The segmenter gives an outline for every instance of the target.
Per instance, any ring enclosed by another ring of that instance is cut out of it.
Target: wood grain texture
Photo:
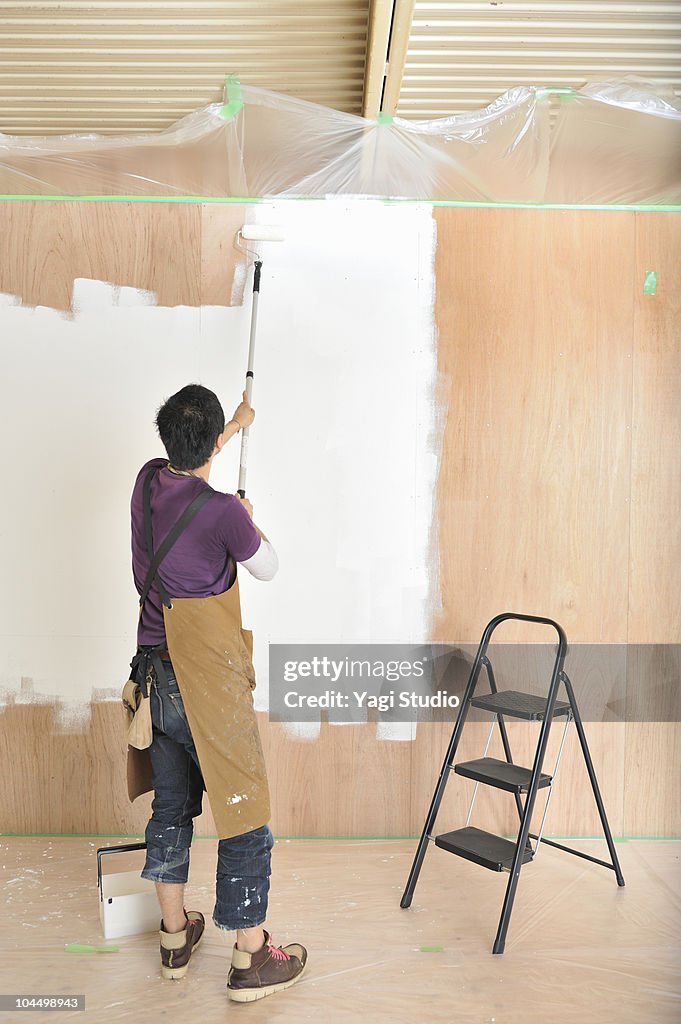
[[[333,726],[323,722],[318,740],[305,741],[292,737],[281,724],[269,722],[267,714],[258,713],[272,796],[272,830],[279,836],[402,836],[420,833],[452,730],[447,723],[420,724],[414,742],[377,740],[374,723],[354,726]],[[60,733],[54,704],[9,705],[0,716],[0,760],[11,767],[0,795],[1,831],[9,833],[99,834],[142,835],[150,816],[151,794],[128,802],[125,777],[125,714],[114,701],[90,704],[90,719],[81,732]],[[585,723],[588,740],[614,835],[678,835],[679,780],[673,772],[679,756],[679,727],[667,726],[656,733],[656,723],[630,723],[626,728],[627,750],[631,752],[624,775],[624,723]],[[600,829],[575,731],[571,726],[547,823],[546,835],[599,836]],[[474,825],[510,835],[518,824],[512,796],[480,787],[473,814]],[[463,826],[473,785],[469,780],[453,776],[438,819],[438,832]],[[530,765],[537,735],[537,724],[509,723],[509,737],[516,762]],[[457,762],[482,756],[489,725],[474,721],[465,731]],[[195,835],[216,835],[209,802],[204,793],[203,814],[195,820]],[[546,758],[547,771],[552,770],[560,737],[558,727],[553,731]],[[662,738],[651,765],[641,764],[641,752]],[[504,756],[495,732],[489,756]],[[540,796],[533,821],[538,824],[544,802]]]
[[[201,288],[200,301],[201,305],[219,305],[226,306],[243,302],[243,287],[246,275],[243,271],[240,276],[241,288],[234,289],[235,270],[239,266],[245,272],[246,259],[234,246],[236,232],[248,219],[248,208],[241,205],[202,204],[200,208],[201,226]]]
[[[627,799],[625,805],[625,830],[627,835],[637,835],[653,837],[679,836],[681,831],[681,725],[677,722],[628,722],[626,728],[626,753],[624,782]]]
[[[485,622],[503,610],[547,615],[562,623],[572,641],[626,641],[627,601],[631,389],[633,217],[605,212],[438,209],[436,214],[438,241],[436,260],[438,355],[448,405],[438,491],[440,574],[443,609],[434,627],[437,639],[477,642]],[[535,631],[507,626],[501,639],[549,639]]]
[[[633,405],[629,603],[629,640],[638,647],[630,669],[626,742],[625,785],[630,797],[626,804],[625,827],[628,834],[652,835],[681,835],[681,735],[679,647],[649,649],[648,644],[681,645],[681,515],[681,275],[681,215],[674,213],[655,218],[636,213]],[[643,282],[647,271],[657,272],[656,294],[643,294]]]
[[[244,206],[142,203],[12,202],[0,202],[0,235],[4,243],[4,254],[0,266],[0,292],[18,296],[24,304],[71,311],[74,279],[85,278],[152,292],[159,306],[231,305],[234,268],[244,260],[233,246],[235,232],[247,217]]]
[[[436,639],[477,642],[486,622],[501,611],[513,610],[553,616],[566,628],[570,642],[677,644],[681,639],[681,584],[676,567],[681,559],[681,304],[681,218],[675,214],[440,209],[436,211],[438,246],[436,259],[438,355],[447,410],[438,487],[439,563],[442,611],[435,623]],[[599,673],[583,660],[571,671],[612,829],[621,834],[678,835],[680,830],[678,670],[653,663],[665,659],[663,650],[631,650],[617,678],[618,653],[611,648],[611,672]],[[567,747],[549,818],[549,831],[597,835],[600,827],[575,739]],[[413,784],[418,811],[411,826],[422,824],[450,732],[443,728],[438,740],[421,744]],[[448,789],[442,816],[460,822],[472,787],[458,778]],[[485,738],[478,724],[469,726],[459,759],[481,755]],[[530,763],[533,751],[530,725],[515,724],[519,763]],[[476,809],[483,822],[498,820],[498,795],[483,794]],[[536,630],[504,627],[499,639],[545,640]],[[589,722],[588,707],[601,703],[620,721]],[[658,271],[657,295],[642,294],[646,270]],[[504,809],[504,826],[513,826],[513,814]],[[650,717],[655,713],[662,724],[658,733]]]
[[[272,827],[276,834],[300,836],[393,836],[409,834],[408,824],[411,796],[412,746],[411,742],[376,740],[376,724],[338,726],[322,721],[318,739],[305,741],[292,737],[280,723],[270,723],[266,714],[259,714],[259,722],[268,771],[273,808]]]
[[[681,373],[681,214],[671,213],[658,217],[637,213],[634,280],[633,429],[632,445],[629,610],[629,641],[637,643],[681,643],[681,590],[678,568],[681,563]],[[657,290],[655,295],[642,293],[646,271],[657,272]]]

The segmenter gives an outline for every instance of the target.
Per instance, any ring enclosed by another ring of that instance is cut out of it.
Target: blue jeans
[[[193,835],[193,819],[201,813],[204,782],[178,685],[170,662],[163,661],[168,686],[164,687],[155,677],[150,691],[153,738],[149,751],[151,759],[153,788],[152,815],[145,832],[147,855],[141,877],[164,883],[186,884],[189,867],[189,851]],[[216,900],[212,920],[218,928],[232,930],[260,926],[266,918],[273,837],[267,824],[237,837],[219,840],[216,879]]]

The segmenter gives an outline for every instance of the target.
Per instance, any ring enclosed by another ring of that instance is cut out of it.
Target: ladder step
[[[471,699],[471,705],[475,707],[501,714],[528,720],[544,720],[547,702],[544,698],[531,694],[510,690],[475,697]],[[556,701],[554,707],[553,716],[568,714],[570,707],[568,702]]]
[[[510,870],[517,844],[498,836],[473,827],[466,827],[434,837],[435,845],[458,856],[495,871]],[[532,856],[531,850],[525,849],[522,864],[531,860]]]
[[[509,792],[522,793],[527,792],[532,773],[530,769],[489,757],[486,757],[455,765],[454,770],[457,774],[474,780]],[[544,788],[550,785],[552,777],[541,772],[537,788]]]

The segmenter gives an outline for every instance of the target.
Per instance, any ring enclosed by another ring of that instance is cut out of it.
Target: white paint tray
[[[98,884],[100,919],[105,940],[155,931],[158,931],[161,915],[154,882],[141,877],[138,871],[117,872],[102,874],[101,867],[101,856],[107,854],[142,849],[146,849],[146,843],[137,843],[98,849]]]

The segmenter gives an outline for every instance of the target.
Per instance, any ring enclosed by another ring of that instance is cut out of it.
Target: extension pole
[[[254,273],[248,362],[245,388],[249,403],[251,403],[254,372],[255,345],[262,260],[256,260],[254,264]],[[241,498],[245,498],[249,427],[245,427],[242,431],[238,487],[238,493]]]

